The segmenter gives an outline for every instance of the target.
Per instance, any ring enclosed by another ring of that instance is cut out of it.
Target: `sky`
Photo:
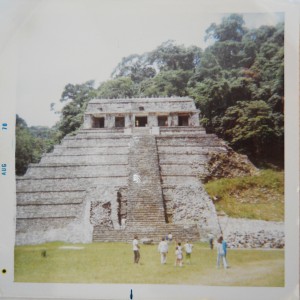
[[[94,79],[97,87],[100,82],[108,80],[113,70],[122,58],[135,53],[140,54],[153,50],[163,42],[169,40],[174,40],[178,44],[183,44],[187,46],[196,45],[203,49],[207,46],[204,41],[205,31],[212,22],[219,23],[224,15],[214,7],[210,6],[207,12],[203,9],[205,1],[181,0],[150,1],[146,0],[42,0],[0,0],[0,55],[12,41],[16,44],[16,66],[17,70],[16,85],[16,113],[26,121],[29,126],[41,125],[46,126],[53,126],[58,119],[58,115],[50,110],[51,103],[55,103],[55,107],[58,111],[61,107],[59,100],[65,85],[69,83],[78,84]],[[251,9],[243,16],[248,28],[258,27],[262,25],[273,25],[283,20],[283,14],[275,14],[273,10],[266,13],[252,13]],[[236,8],[226,5],[224,13],[236,12]],[[262,7],[262,11],[267,10]]]

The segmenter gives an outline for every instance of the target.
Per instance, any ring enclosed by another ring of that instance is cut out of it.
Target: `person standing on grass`
[[[222,244],[222,245],[224,253],[225,258],[227,263],[227,267],[229,267],[228,264],[226,254],[227,256],[227,243],[224,239],[223,237]]]
[[[166,264],[166,260],[168,251],[168,244],[164,237],[163,237],[158,246],[158,251],[160,252],[161,258],[161,264]]]
[[[213,240],[213,235],[211,234],[209,234],[209,241],[210,249],[213,250],[213,245],[214,247]]]
[[[140,259],[140,253],[139,251],[140,247],[138,243],[138,237],[136,236],[134,236],[134,239],[132,243],[133,247],[134,257],[134,263],[138,264]]]
[[[171,243],[173,238],[172,234],[170,231],[168,234],[168,242]]]
[[[183,257],[181,247],[179,244],[180,244],[179,242],[177,247],[176,245],[175,258],[175,267],[178,266],[182,267],[182,263]]]
[[[224,237],[220,236],[217,241],[217,268],[221,267],[220,266],[220,261],[222,260],[224,268],[225,269],[229,268],[228,267],[225,254],[223,247],[222,241],[223,243],[223,238]]]
[[[193,246],[188,240],[184,246],[186,255],[186,263],[190,264],[191,260],[191,258],[192,248]]]

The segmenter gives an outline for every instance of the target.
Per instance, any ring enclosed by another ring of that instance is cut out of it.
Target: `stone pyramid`
[[[90,101],[85,116],[83,127],[76,135],[64,137],[60,145],[56,145],[52,153],[45,154],[39,163],[30,165],[25,175],[17,178],[17,199],[16,244],[33,244],[51,241],[59,241],[87,243],[98,241],[130,241],[136,233],[141,238],[158,241],[170,231],[176,239],[195,241],[206,238],[209,233],[217,234],[219,230],[218,220],[213,203],[204,190],[201,180],[207,174],[206,165],[212,153],[226,153],[228,149],[223,141],[211,134],[207,134],[199,124],[199,112],[191,98],[168,98],[98,99]]]

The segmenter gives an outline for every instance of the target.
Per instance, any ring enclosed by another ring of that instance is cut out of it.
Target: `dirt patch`
[[[63,246],[59,247],[59,249],[66,250],[83,250],[84,248],[85,247],[71,246]]]

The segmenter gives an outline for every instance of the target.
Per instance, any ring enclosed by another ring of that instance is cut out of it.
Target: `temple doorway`
[[[124,128],[125,126],[125,118],[123,117],[116,117],[115,120],[115,127],[118,128]]]
[[[104,117],[96,118],[94,116],[93,121],[93,128],[104,128],[104,126],[105,122]]]
[[[147,116],[143,116],[137,117],[136,115],[135,120],[135,127],[146,127],[148,123]]]
[[[182,116],[178,116],[178,126],[189,126],[189,117],[184,115]]]
[[[168,126],[168,117],[166,116],[158,116],[158,126],[160,127],[164,126]]]

